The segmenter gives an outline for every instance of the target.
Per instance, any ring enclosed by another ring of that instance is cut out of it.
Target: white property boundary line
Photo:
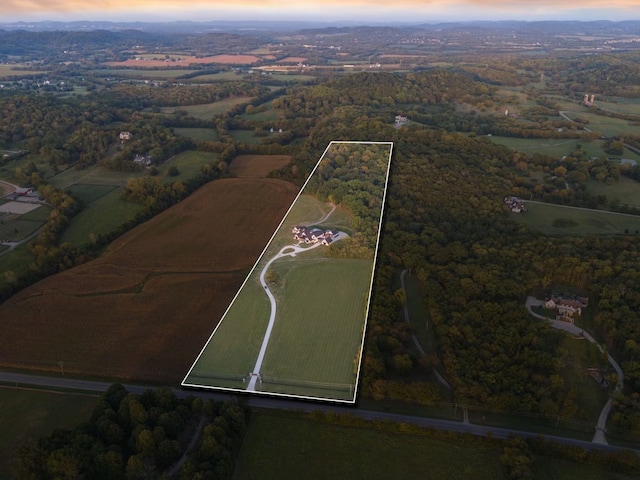
[[[181,386],[211,390],[265,395],[270,396],[340,403],[355,404],[357,395],[363,356],[363,352],[375,272],[387,194],[388,183],[394,144],[390,142],[364,141],[331,141],[326,147],[315,166],[304,183],[253,266],[227,308],[223,315],[182,381]],[[384,145],[389,146],[389,154],[377,233],[375,250],[372,265],[368,299],[365,315],[359,352],[359,360],[354,389],[353,399],[349,400],[289,394],[256,390],[250,391],[243,389],[187,383],[187,379],[190,375],[220,326],[245,285],[249,280],[285,221],[287,217],[316,171],[322,160],[332,146],[339,144],[374,145]]]

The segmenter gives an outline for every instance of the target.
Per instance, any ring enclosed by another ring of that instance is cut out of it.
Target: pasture
[[[589,178],[587,182],[587,191],[593,195],[605,195],[609,201],[616,200],[620,202],[620,205],[627,205],[640,207],[640,183],[634,180],[624,176],[620,176],[619,180],[611,185]]]
[[[42,205],[35,208],[24,214],[9,214],[0,216],[0,241],[18,242],[23,240],[36,232],[45,224],[52,209],[50,207]]]
[[[254,130],[230,130],[229,133],[230,135],[235,141],[251,145],[260,143],[260,142],[264,137],[256,136]]]
[[[219,137],[215,129],[209,128],[174,128],[174,133],[181,136],[184,136],[198,140],[209,141],[218,141]]]
[[[531,155],[535,153],[543,154],[558,158],[567,155],[576,150],[580,147],[585,150],[587,157],[610,157],[603,149],[603,142],[599,140],[586,141],[574,139],[530,139],[510,137],[493,136],[489,138],[491,142],[505,146],[514,150],[520,151]],[[634,158],[639,157],[631,152],[625,152],[624,158]]]
[[[95,241],[96,236],[110,233],[126,222],[134,218],[137,213],[143,209],[142,205],[127,201],[121,198],[122,188],[106,185],[74,185],[69,188],[72,192],[79,188],[85,198],[89,199],[83,209],[72,220],[71,224],[62,234],[61,241],[70,243],[74,245],[81,245]]]
[[[218,163],[218,153],[197,151],[188,150],[173,157],[158,167],[162,180],[166,183],[172,183],[178,181],[184,181],[196,177],[202,167],[208,164]],[[169,170],[172,166],[179,169],[179,174],[175,176],[169,176]]]
[[[59,188],[70,188],[73,184],[93,185],[104,186],[108,185],[119,186],[124,185],[129,178],[140,175],[140,173],[134,172],[124,172],[111,170],[96,165],[83,169],[77,169],[73,167],[64,170],[48,179],[48,183]]]
[[[298,243],[292,238],[292,226],[303,225],[352,232],[351,217],[342,209],[322,201],[303,191],[298,197],[252,270],[221,321],[212,334],[183,381],[184,386],[257,391],[284,395],[349,402],[354,402],[362,344],[374,265],[371,259],[334,258],[327,255],[328,247],[320,244],[315,248],[304,247],[293,256],[274,258],[282,248]],[[349,145],[336,142],[341,154],[348,155]],[[249,379],[259,375],[260,381],[254,389]],[[263,287],[259,279],[264,271],[267,284]],[[390,144],[388,154],[382,146],[380,155],[390,155]],[[270,293],[275,299],[275,309],[271,306]],[[317,163],[320,169],[324,158]]]
[[[254,411],[251,417],[234,473],[234,479],[241,480],[284,480],[304,478],[310,480],[367,478],[372,479],[413,480],[417,478],[432,480],[440,479],[497,480],[509,478],[500,461],[503,450],[499,443],[456,435],[445,435],[405,425],[366,422],[361,420],[337,417],[328,421],[321,413],[301,414],[272,411]],[[535,478],[561,480],[620,480],[627,477],[580,463],[533,454],[531,466]]]
[[[18,389],[0,387],[0,422],[3,426],[4,434],[0,436],[0,480],[12,480],[18,478],[17,463],[19,448],[28,443],[37,441],[40,437],[51,434],[55,428],[68,428],[78,423],[80,419],[89,418],[97,403],[97,397],[92,395],[66,394],[34,390]]]
[[[640,216],[636,216],[602,211],[525,201],[528,211],[523,214],[509,214],[516,220],[545,234],[565,236],[602,235],[618,235],[628,233],[633,234],[640,229]]]
[[[127,233],[111,244],[103,256],[93,261],[48,278],[20,292],[0,305],[0,316],[3,320],[3,334],[0,339],[1,367],[54,372],[59,370],[58,362],[65,361],[65,373],[114,379],[173,383],[181,379],[219,319],[296,194],[297,188],[292,184],[274,179],[244,178],[218,180],[205,185],[185,200]],[[0,256],[0,267],[5,267]]]
[[[248,102],[251,97],[233,97],[209,104],[205,104],[170,107],[162,107],[161,111],[166,114],[171,114],[177,111],[186,111],[189,116],[201,119],[209,119],[219,114],[224,113],[234,106],[240,104]]]

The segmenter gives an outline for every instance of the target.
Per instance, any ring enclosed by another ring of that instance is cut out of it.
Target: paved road
[[[498,438],[505,438],[509,435],[513,434],[525,437],[535,437],[539,434],[519,430],[471,424],[456,421],[435,419],[392,413],[374,411],[328,404],[324,402],[315,403],[307,401],[251,395],[238,395],[199,389],[174,388],[175,394],[180,398],[191,396],[220,401],[240,401],[248,406],[254,408],[288,410],[308,412],[315,411],[343,413],[351,414],[363,419],[374,421],[378,420],[399,423],[406,423],[440,430],[467,433],[479,436],[491,435]],[[102,393],[110,387],[112,383],[77,379],[61,376],[54,377],[5,372],[0,372],[0,382],[10,386],[24,387],[30,385]],[[596,449],[608,451],[621,451],[626,449],[621,447],[598,444],[582,440],[546,435],[545,438],[561,444],[571,445],[590,450]],[[123,384],[130,393],[140,394],[152,386],[132,384]]]
[[[558,320],[550,320],[546,317],[537,314],[532,311],[532,307],[537,306],[542,306],[544,302],[534,297],[529,296],[526,301],[526,306],[530,314],[538,318],[550,321],[553,327],[577,336],[582,336],[590,342],[596,345],[603,355],[605,350],[589,333],[572,323]],[[612,398],[610,398],[601,411],[596,427],[596,431],[593,440],[594,443],[607,444],[605,433],[606,431],[606,424],[612,405]],[[624,378],[623,372],[621,368],[609,353],[607,354],[608,360],[618,375],[615,391],[619,391],[623,388]]]

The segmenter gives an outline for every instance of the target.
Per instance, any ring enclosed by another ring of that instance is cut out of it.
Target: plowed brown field
[[[203,187],[184,201],[124,235],[112,244],[105,255],[96,260],[49,278],[19,293],[1,305],[0,366],[59,372],[62,361],[65,373],[127,380],[131,379],[158,382],[178,382],[184,376],[296,195],[297,189],[293,184],[274,179],[240,178],[219,180]]]
[[[229,167],[231,173],[239,177],[263,177],[272,171],[284,167],[290,163],[291,157],[287,155],[242,155],[234,158]]]

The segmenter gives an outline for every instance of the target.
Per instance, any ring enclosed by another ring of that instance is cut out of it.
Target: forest
[[[122,385],[114,384],[103,394],[90,419],[73,429],[59,429],[34,444],[23,447],[20,453],[20,477],[32,480],[58,478],[86,478],[111,480],[144,478],[149,479],[167,478],[166,474],[183,480],[201,478],[231,479],[234,459],[239,449],[246,428],[247,414],[243,408],[230,403],[218,403],[193,397],[178,399],[170,388],[150,389],[139,395],[130,394]],[[196,446],[190,444],[194,435],[199,441]]]

